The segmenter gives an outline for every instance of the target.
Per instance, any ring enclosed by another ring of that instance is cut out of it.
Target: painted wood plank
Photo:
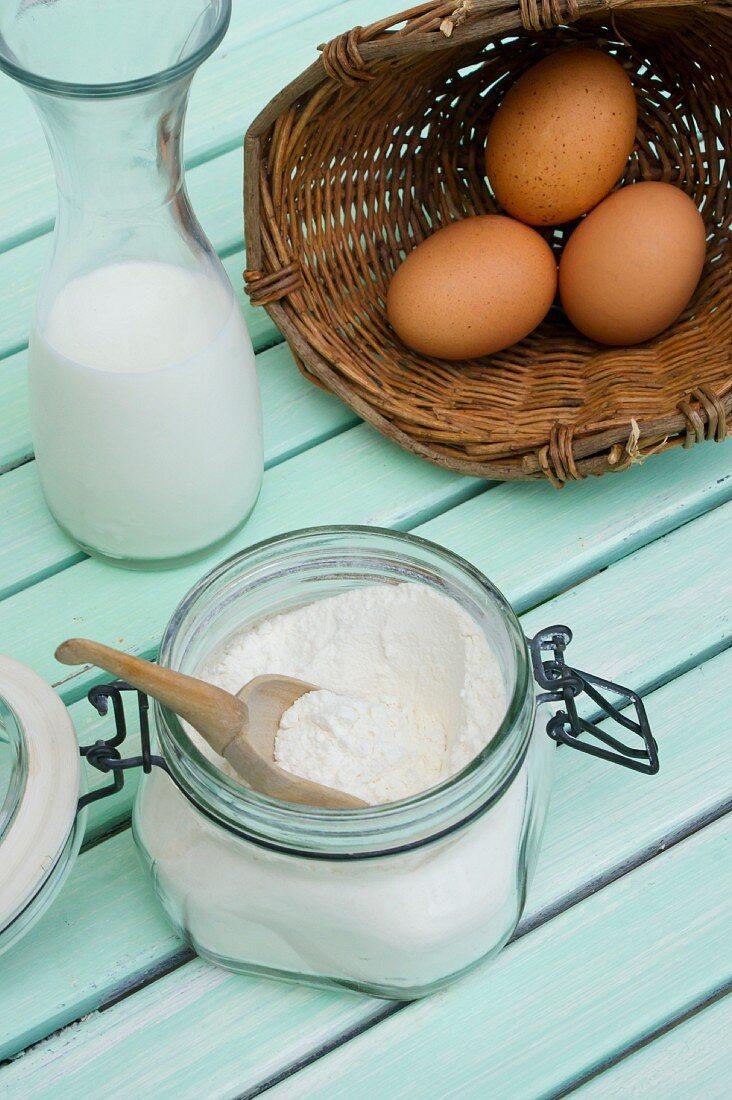
[[[622,872],[642,854],[661,850],[686,829],[718,813],[730,794],[729,776],[732,763],[732,743],[729,738],[725,687],[732,675],[732,650],[665,687],[648,699],[648,713],[661,741],[663,769],[653,780],[594,762],[566,750],[559,751],[556,781],[544,847],[523,923],[531,926],[558,908],[563,899],[579,897],[594,884]],[[16,951],[0,960],[0,1057],[19,1049],[116,994],[120,985],[131,985],[151,965],[165,966],[180,946],[160,931],[147,910],[156,906],[151,892],[143,890],[141,869],[121,858],[121,849],[132,847],[128,832],[83,853],[59,901]],[[302,1056],[306,1036],[297,1020],[287,1043],[281,1046],[277,1061],[262,1069],[263,1074],[276,1072]],[[88,885],[108,862],[121,868],[111,887],[95,901],[95,923],[88,924]],[[64,976],[30,964],[50,953],[75,960],[74,1000]],[[84,744],[103,734],[86,703],[71,709]],[[699,752],[697,740],[689,738],[687,714],[705,711],[705,752]],[[117,921],[131,932],[119,942],[108,931]],[[114,799],[96,806],[92,813],[115,812]],[[245,983],[234,983],[231,997],[246,996]],[[84,949],[80,954],[74,938],[76,928],[82,929]],[[288,1014],[288,990],[282,987],[281,1012]],[[182,971],[170,981],[186,986],[188,974]],[[336,1020],[333,1034],[340,1034],[340,1022]],[[133,946],[139,934],[139,952]],[[599,653],[604,643],[597,638]]]
[[[561,834],[563,836],[572,836],[577,834],[577,826],[573,828],[562,829]],[[692,592],[687,593],[687,594],[691,602],[696,602],[696,594]],[[603,829],[608,826],[609,818],[603,815],[602,826]],[[678,791],[673,803],[677,806],[683,800],[678,798]],[[629,811],[626,811],[626,817],[631,818],[633,807],[631,806]],[[696,568],[696,562],[689,558],[692,570]],[[643,829],[638,825],[638,835],[643,835]],[[595,841],[601,849],[602,846],[602,839]],[[593,583],[597,583],[599,579],[594,579]],[[635,557],[641,557],[640,553]],[[724,677],[721,682],[725,682]],[[573,865],[574,860],[570,860]],[[649,598],[653,599],[652,594]],[[678,532],[680,536],[680,534],[685,532]],[[654,548],[649,548],[650,551]],[[686,735],[686,728],[685,733]]]
[[[523,611],[556,594],[558,583],[567,588],[618,559],[732,497],[732,440],[722,445],[699,447],[690,452],[676,449],[619,475],[575,483],[558,493],[540,482],[517,486],[509,483],[499,486],[485,501],[475,500],[442,515],[423,527],[421,534],[453,549],[481,567],[500,589],[510,592],[515,609]],[[515,580],[517,559],[521,567],[521,585],[517,590]]]
[[[364,523],[385,526],[412,526],[484,489],[484,484],[433,467],[383,440],[367,426],[359,426],[267,472],[260,501],[249,522],[227,545],[227,554],[282,531],[283,527],[309,526],[315,523]],[[155,652],[164,623],[185,591],[223,555],[219,552],[177,570],[151,573],[122,570],[88,559],[0,603],[0,631],[4,649],[35,667],[51,682],[59,678],[60,668],[53,659],[54,642],[71,632],[117,643],[122,634],[126,645],[145,655]],[[66,673],[62,690],[67,703],[81,696],[92,681],[87,673]]]
[[[646,858],[656,855],[676,841],[732,807],[732,739],[729,735],[729,686],[732,681],[732,648],[646,696],[648,715],[659,744],[662,771],[655,777],[640,775],[563,748],[558,751],[555,783],[541,854],[520,931],[524,931]],[[602,661],[603,639],[597,636],[593,659]],[[701,716],[691,736],[689,715]],[[638,661],[643,662],[641,643]]]
[[[499,486],[486,501],[481,496],[427,524],[422,533],[478,562],[490,555],[483,567],[498,585],[510,584],[518,547],[509,532],[521,532],[522,575],[532,581],[514,602],[520,610],[560,587],[565,587],[732,496],[732,476],[727,470],[727,449],[709,446],[688,454],[676,451],[659,458],[655,467],[630,471],[626,478],[606,478],[607,486],[588,482],[560,499],[548,486]],[[0,598],[82,560],[76,547],[57,528],[44,505],[33,466],[26,466],[11,477],[0,478],[0,514],[8,514],[0,530]],[[311,389],[294,368],[285,347],[264,357],[260,372],[265,388],[270,379],[270,363],[276,364],[278,404],[269,409],[269,391],[264,392],[266,424],[275,436],[289,427],[288,382],[314,416],[320,416],[323,405],[307,399]],[[313,426],[311,443],[355,421],[344,408],[328,398],[325,406],[336,420],[340,407],[342,417],[335,429],[327,422],[319,438]],[[500,541],[490,537],[491,528],[505,532]],[[300,433],[299,423],[292,430]]]
[[[29,459],[32,453],[32,445],[30,437],[26,364],[26,352],[20,352],[0,362],[0,475]]]
[[[0,287],[2,291],[0,298],[0,357],[14,354],[27,346],[34,302],[42,270],[46,260],[50,238],[40,237],[11,250],[0,253]],[[0,379],[4,365],[0,361]]]
[[[522,623],[529,636],[550,623],[565,622],[575,631],[570,655],[571,663],[619,683],[648,690],[727,647],[732,631],[732,570],[720,566],[732,551],[732,504],[725,504],[605,570],[593,579],[591,600],[579,585],[523,616]],[[698,570],[703,572],[701,592],[690,574]],[[607,653],[607,659],[597,664],[599,649]],[[639,681],[639,661],[643,671]]]
[[[694,1097],[710,1100],[729,1100],[732,1080],[732,995],[728,995],[686,1020],[658,1039],[634,1053],[571,1094],[577,1100],[670,1100],[689,1100]]]
[[[1,989],[0,1060],[33,1042],[40,1035],[96,1008],[115,985],[122,991],[130,980],[143,981],[148,970],[163,958],[172,959],[183,947],[158,907],[133,845],[129,829],[81,855],[67,883],[44,920],[12,950],[0,957]],[[0,1068],[0,1096],[6,1085]]]
[[[694,603],[694,593],[689,593],[689,597]]]
[[[44,257],[29,255],[34,248],[38,252],[38,240],[9,253],[0,254],[0,288],[10,277],[6,269],[16,264],[16,258],[22,253],[24,263],[30,261],[25,277],[20,282],[11,282],[6,295],[0,295],[0,472],[32,456],[33,451],[28,413],[27,390],[27,353],[25,349],[8,357],[9,349],[18,347],[25,348],[39,273]],[[244,251],[237,251],[224,260],[224,267],[231,281],[243,312],[256,351],[262,351],[282,341],[281,336],[263,309],[252,307],[243,291],[242,274],[245,264]],[[7,336],[7,347],[2,343]]]
[[[213,1100],[239,1096],[242,1082],[258,1079],[261,1067],[277,1062],[279,1043],[293,1041],[293,1027],[299,1034],[299,1046],[303,1052],[331,1040],[334,1033],[345,1036],[352,1027],[361,1027],[380,1012],[383,1003],[349,995],[284,986],[271,981],[238,979],[198,960],[185,967],[189,981],[184,987],[171,976],[161,979],[133,998],[128,1013],[112,1009],[119,1046],[102,1026],[103,1016],[96,1016],[61,1034],[42,1069],[34,1052],[0,1070],[0,1094],[19,1100],[38,1097],[37,1086],[49,1100],[77,1100],[92,1095],[99,1100],[146,1096]],[[206,1056],[212,1040],[217,1049],[225,1036],[227,1056],[211,1064]],[[195,1036],[185,1026],[191,1013],[202,1013]],[[288,1017],[282,1015],[282,997],[287,992]],[[173,1073],[169,1052],[176,1051]],[[179,1041],[182,1026],[185,1041]],[[158,1042],[165,1053],[161,1059]],[[232,989],[238,994],[232,1002]]]
[[[194,81],[186,132],[186,162],[195,164],[240,140],[252,117],[277,90],[316,57],[316,43],[359,22],[351,5],[334,0],[288,0],[287,5],[258,5],[249,0],[234,0],[231,26],[222,46],[207,62]],[[38,119],[26,94],[4,74],[0,83],[0,115],[3,119],[3,139],[0,151],[0,171],[3,181],[3,205],[0,211],[0,249],[48,230],[55,214],[55,192],[49,156]],[[389,13],[384,0],[369,0],[376,12],[374,19]],[[279,42],[275,64],[273,54],[274,42]]]
[[[238,145],[232,150],[187,170],[186,183],[194,210],[207,236],[218,253],[227,255],[244,247],[243,196],[243,145]],[[237,288],[241,280],[237,279],[235,283]]]
[[[29,462],[0,478],[0,600],[87,557],[58,527],[44,503],[35,462]],[[296,368],[287,345],[282,344],[260,354],[257,359],[263,405],[265,436],[265,460],[268,467],[284,461],[356,424],[359,420],[344,404],[305,381]]]
[[[509,947],[496,962],[445,993],[404,1010],[270,1091],[273,1098],[370,1098],[398,1088],[400,1097],[510,1096],[514,1100],[554,1094],[577,1075],[708,997],[724,981],[732,980],[732,961],[728,949],[732,934],[732,820],[727,816]],[[443,1041],[450,1034],[449,1057]]]
[[[727,901],[732,884],[732,820],[727,816],[509,946],[498,959],[443,993],[403,1009],[271,1089],[271,1096],[333,1098],[502,1096],[536,1098],[561,1088],[568,1080],[704,999],[723,980],[732,977],[732,965],[726,947],[732,934],[732,911]],[[246,1093],[266,1080],[262,1075],[282,1067],[283,1042],[293,1043],[290,1053],[307,1056],[308,1026],[301,1010],[306,993],[286,991],[291,1025],[285,1032],[275,987],[219,973],[196,961],[107,1011],[55,1036],[0,1073],[0,1081],[21,1097],[51,1094],[60,1100],[88,1094],[92,1081],[103,1081],[107,1096],[163,1095],[225,1097]],[[342,996],[338,1034],[373,1012],[374,1001]],[[315,1043],[333,1039],[331,1018],[324,1028],[316,1010]]]
[[[35,468],[35,461],[21,466],[0,478],[0,513],[2,520],[0,527],[0,600],[84,559],[86,555],[58,528],[45,506]]]

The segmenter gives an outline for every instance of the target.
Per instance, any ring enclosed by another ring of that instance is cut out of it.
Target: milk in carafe
[[[100,267],[69,281],[56,296],[44,318],[39,318],[31,337],[29,366],[32,427],[43,491],[56,520],[83,547],[112,558],[158,563],[192,554],[222,539],[240,524],[256,502],[262,475],[261,413],[253,350],[238,304],[227,282],[204,273],[157,261],[124,261]]]

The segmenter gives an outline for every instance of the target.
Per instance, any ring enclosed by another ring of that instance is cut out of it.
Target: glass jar
[[[160,662],[192,674],[230,634],[263,618],[358,587],[409,582],[424,585],[452,598],[483,630],[500,663],[507,700],[506,716],[487,746],[463,771],[424,793],[397,803],[334,811],[280,803],[250,790],[221,772],[196,748],[178,717],[161,706],[154,706],[159,746],[171,774],[155,769],[143,779],[134,813],[134,833],[163,906],[179,931],[200,955],[229,969],[356,989],[385,997],[413,998],[438,989],[498,950],[515,931],[535,863],[550,790],[554,746],[537,722],[533,676],[525,639],[511,607],[482,574],[450,552],[411,536],[370,529],[338,528],[302,532],[265,543],[233,558],[205,577],[181,604],[164,634]]]
[[[39,114],[52,156],[58,189],[58,212],[48,260],[40,285],[29,347],[30,412],[37,467],[46,501],[58,524],[88,552],[119,562],[160,566],[203,552],[238,529],[256,503],[263,469],[260,402],[252,345],[230,284],[191,207],[184,181],[181,144],[188,95],[195,71],[222,40],[230,19],[232,0],[0,0],[0,67],[25,87]]]
[[[72,866],[84,834],[86,814],[77,810],[82,779],[76,737],[68,712],[57,695],[34,672],[10,658],[0,655],[0,954],[15,944],[44,913],[62,886]]]
[[[100,715],[109,715],[117,731],[79,748],[68,712],[55,692],[30,669],[0,654],[0,953],[29,929],[56,896],[79,850],[88,804],[118,793],[130,768],[143,768],[132,829],[160,900],[178,930],[202,956],[228,969],[358,990],[400,999],[420,996],[444,985],[498,950],[516,928],[535,863],[552,780],[553,740],[649,774],[658,771],[658,754],[640,698],[633,692],[567,666],[563,655],[572,635],[566,627],[552,627],[527,642],[508,603],[480,572],[448,551],[418,538],[375,529],[343,527],[301,531],[259,545],[226,561],[201,580],[179,606],[165,632],[160,656],[163,663],[192,674],[228,636],[269,616],[359,587],[412,582],[452,598],[484,632],[500,666],[507,705],[503,721],[484,749],[462,771],[430,789],[403,801],[349,810],[325,810],[268,799],[215,767],[198,749],[175,714],[154,706],[160,755],[151,750],[148,698],[138,691],[140,754],[123,759],[120,749],[127,735],[124,698],[136,693],[122,681],[92,687],[88,698]],[[582,693],[615,725],[615,732],[580,714]],[[108,778],[87,794],[79,754]],[[545,725],[537,719],[538,705],[550,701],[564,706]],[[627,745],[627,733],[642,739]]]

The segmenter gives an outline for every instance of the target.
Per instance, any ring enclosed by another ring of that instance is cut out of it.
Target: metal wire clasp
[[[564,703],[564,709],[559,710],[547,723],[547,732],[554,740],[586,753],[647,774],[656,774],[659,770],[658,747],[652,734],[643,702],[638,694],[625,687],[567,666],[563,655],[572,638],[572,633],[567,626],[554,626],[539,632],[529,643],[535,679],[539,685],[547,690],[538,696],[537,703]],[[643,748],[627,744],[610,734],[597,723],[581,717],[578,713],[576,699],[584,693],[596,705],[605,720],[610,720],[642,739]],[[635,719],[622,712],[598,689],[618,696],[626,709],[631,704],[635,712]],[[580,739],[582,734],[588,734],[609,748]]]
[[[123,743],[127,735],[127,727],[122,692],[136,690],[122,680],[93,687],[88,694],[88,699],[102,717],[108,713],[110,699],[112,703],[116,729],[115,737],[105,740],[98,740],[94,744],[80,747],[80,754],[94,767],[103,773],[112,772],[112,781],[108,786],[81,796],[77,805],[77,812],[92,803],[115,793],[124,787],[124,771],[131,768],[141,767],[145,773],[149,773],[154,765],[168,771],[163,757],[152,755],[150,749],[149,704],[147,696],[141,692],[137,691],[141,739],[141,754],[136,757],[122,759],[118,746]]]

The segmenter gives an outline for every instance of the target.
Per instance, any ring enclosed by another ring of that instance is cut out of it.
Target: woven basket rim
[[[322,55],[279,92],[253,120],[245,136],[244,210],[248,280],[265,268],[263,241],[262,143],[281,114],[334,78],[353,84],[360,78],[360,69],[372,62],[454,49],[514,31],[539,31],[593,17],[608,21],[616,13],[698,10],[732,19],[732,0],[607,0],[598,4],[597,0],[434,0],[364,27],[356,27],[318,48]],[[481,478],[516,479],[548,478],[560,488],[565,481],[625,468],[657,452],[710,439],[722,440],[732,428],[732,348],[730,352],[730,376],[715,392],[703,387],[695,389],[672,412],[649,419],[636,418],[598,430],[580,428],[575,431],[559,422],[544,446],[524,453],[519,474],[515,463],[493,459],[476,461],[439,452],[405,432],[349,387],[294,323],[279,300],[266,298],[261,302],[289,344],[302,371],[347,403],[360,417],[406,449],[445,468]],[[250,285],[247,290],[255,303],[256,298]]]

